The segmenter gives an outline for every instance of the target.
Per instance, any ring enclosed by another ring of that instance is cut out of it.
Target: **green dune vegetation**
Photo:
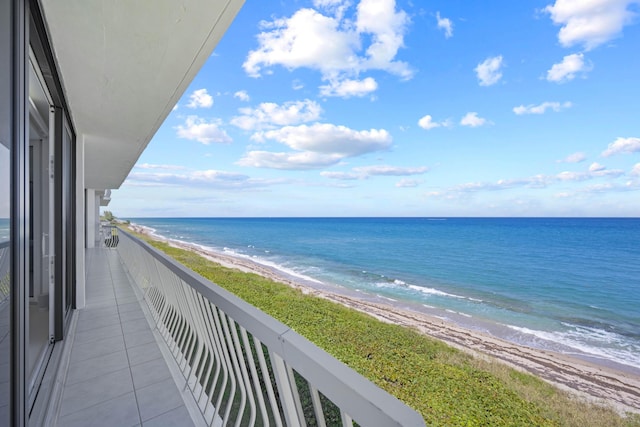
[[[384,323],[370,316],[317,297],[306,295],[295,289],[254,274],[240,272],[209,261],[197,254],[144,238],[151,244],[191,269],[284,323],[385,390],[415,409],[423,416],[427,425],[444,426],[640,426],[640,416],[633,413],[624,418],[611,409],[581,401],[534,376],[512,369],[501,363],[475,358],[410,328]]]

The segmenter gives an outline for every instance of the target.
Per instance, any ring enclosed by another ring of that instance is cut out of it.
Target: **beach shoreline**
[[[413,328],[430,337],[443,341],[452,346],[477,357],[497,360],[519,370],[528,372],[560,388],[588,401],[608,405],[621,413],[630,412],[640,413],[640,375],[635,373],[609,366],[593,363],[583,359],[556,352],[538,349],[510,342],[487,333],[462,327],[452,322],[426,313],[379,300],[368,294],[362,294],[306,281],[252,260],[208,250],[196,244],[169,239],[154,234],[144,226],[129,225],[132,230],[154,239],[166,242],[173,246],[194,252],[215,263],[245,272],[254,273],[297,289],[304,293],[326,299],[370,315],[382,321]]]

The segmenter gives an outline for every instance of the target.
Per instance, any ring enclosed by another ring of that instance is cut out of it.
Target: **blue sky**
[[[110,210],[120,217],[177,216],[640,216],[640,1],[634,0],[458,1],[327,0],[271,2],[248,0],[212,55],[151,142],[120,189],[113,192]]]

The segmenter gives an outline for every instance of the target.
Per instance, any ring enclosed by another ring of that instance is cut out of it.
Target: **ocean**
[[[251,259],[310,284],[379,300],[385,303],[428,313],[467,328],[485,332],[518,344],[555,351],[640,374],[640,219],[588,218],[129,218],[133,223],[151,228],[158,235],[199,245],[209,250]]]

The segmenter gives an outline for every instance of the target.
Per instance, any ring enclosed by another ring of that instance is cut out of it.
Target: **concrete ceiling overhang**
[[[78,141],[84,143],[85,169],[85,188],[114,189],[120,186],[153,136],[212,52],[243,4],[245,0],[158,0],[119,1],[115,0],[42,0],[41,4]]]

